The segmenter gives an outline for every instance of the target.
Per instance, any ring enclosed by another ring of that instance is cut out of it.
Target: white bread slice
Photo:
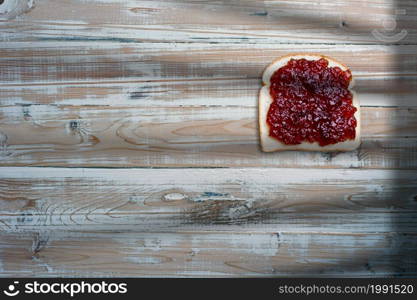
[[[349,151],[354,150],[360,146],[360,107],[356,93],[351,89],[354,84],[354,80],[351,81],[349,88],[353,95],[353,104],[357,109],[354,115],[357,121],[355,140],[349,140],[331,145],[321,146],[316,142],[312,143],[308,142],[302,142],[301,144],[293,145],[287,145],[270,136],[269,135],[270,129],[267,123],[267,115],[270,105],[273,100],[270,94],[270,79],[276,70],[286,65],[290,59],[299,59],[304,58],[308,60],[318,60],[322,58],[326,59],[329,63],[329,67],[339,66],[344,71],[349,68],[331,58],[322,55],[312,54],[290,54],[276,60],[266,68],[263,74],[262,82],[263,86],[260,91],[259,96],[259,120],[260,140],[262,151],[268,152],[292,150],[313,151],[321,151],[325,152],[338,151]]]

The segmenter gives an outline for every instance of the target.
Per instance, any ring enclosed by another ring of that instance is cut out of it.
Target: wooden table
[[[371,0],[271,1],[203,0],[129,1],[107,0],[1,0],[0,10],[0,276],[175,276],[179,277],[298,276],[417,276],[417,1]],[[333,56],[350,66],[354,74],[362,108],[363,140],[359,151],[335,154],[310,152],[262,153],[259,148],[257,129],[257,99],[262,71],[273,59],[290,52],[313,52]]]

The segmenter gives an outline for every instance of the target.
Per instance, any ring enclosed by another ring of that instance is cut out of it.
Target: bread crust
[[[349,89],[353,95],[352,104],[357,110],[354,115],[357,121],[356,132],[355,139],[324,146],[320,146],[317,142],[312,143],[306,142],[295,145],[287,145],[274,138],[269,135],[270,128],[266,121],[269,108],[273,100],[269,93],[270,83],[270,79],[276,70],[287,64],[288,61],[293,58],[297,59],[304,58],[311,60],[317,60],[324,57],[329,63],[329,67],[338,66],[344,71],[349,69],[347,66],[330,57],[318,54],[304,53],[296,53],[286,55],[275,60],[264,70],[262,80],[262,87],[259,92],[258,107],[258,114],[260,138],[260,142],[262,151],[267,152],[285,151],[289,150],[310,151],[335,152],[340,151],[349,151],[357,149],[360,144],[360,107],[357,95],[352,89],[354,82],[353,78],[349,86]]]

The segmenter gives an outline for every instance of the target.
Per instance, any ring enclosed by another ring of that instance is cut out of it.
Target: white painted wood
[[[41,0],[5,0],[0,7],[0,166],[0,181],[0,276],[174,276],[178,277],[295,276],[416,276],[417,146],[416,130],[417,26],[415,21],[417,4],[413,1],[378,0],[306,1],[243,1]],[[330,55],[345,63],[353,70],[364,115],[364,140],[359,151],[334,155],[296,152],[268,155],[259,153],[256,123],[256,100],[263,68],[278,56],[300,51]],[[375,32],[394,38],[379,40]],[[395,39],[395,34],[405,31],[405,38]],[[128,169],[111,169],[107,167],[141,167]],[[395,28],[387,30],[387,19]]]
[[[415,10],[416,6],[413,1],[377,0],[362,1],[358,0],[350,0],[336,1],[326,0],[318,2],[302,1],[212,1],[130,1],[108,0],[104,1],[62,0],[39,0],[29,13],[21,14],[7,23],[7,27],[13,30],[5,30],[2,36],[3,40],[45,40],[92,41],[101,40],[111,42],[140,42],[147,41],[169,43],[185,42],[189,43],[205,41],[216,43],[241,44],[251,43],[264,44],[291,43],[336,43],[340,44],[353,43],[361,44],[366,43],[378,44],[388,42],[412,43],[416,41]],[[394,19],[394,29],[386,25]],[[407,30],[404,38],[403,30]]]
[[[174,234],[159,232],[148,233],[134,232],[74,232],[61,233],[44,231],[36,234],[21,233],[9,234],[0,233],[0,256],[1,276],[59,276],[124,277],[128,276],[149,277],[284,277],[314,277],[318,276],[343,277],[349,276],[360,277],[387,277],[399,275],[415,276],[415,270],[412,263],[415,261],[416,239],[411,235],[389,233],[385,234],[376,233],[360,234],[297,233],[276,231],[254,232],[206,232],[198,231]],[[399,269],[398,265],[405,266]]]
[[[414,232],[417,226],[415,215],[417,193],[416,189],[417,173],[412,171],[349,169],[293,169],[287,168],[197,169],[147,169],[35,168],[3,167],[0,171],[1,176],[0,227],[7,232],[49,230],[75,230],[80,231],[111,230],[163,231],[176,232],[193,230],[197,227],[209,231],[217,230],[232,231],[244,230],[262,232],[274,227],[282,231],[303,232],[389,232],[393,231]]]
[[[0,6],[0,21],[7,20],[11,20],[16,18],[19,16],[28,12],[32,9],[34,8],[34,0],[3,0]]]
[[[259,78],[247,79],[207,79],[189,80],[155,81],[145,82],[139,81],[123,82],[111,81],[113,82],[74,83],[4,84],[0,85],[0,106],[45,105],[62,105],[66,106],[101,105],[116,107],[134,107],[142,105],[149,105],[150,100],[153,107],[217,105],[224,106],[253,106],[260,88]],[[402,77],[396,76],[380,78],[380,80],[371,79],[357,75],[355,90],[358,94],[362,106],[371,107],[417,107],[415,77]]]
[[[160,106],[148,106],[149,101],[142,102],[135,107],[79,106],[66,106],[34,105],[29,107],[9,106],[0,108],[0,131],[3,137],[0,165],[99,166],[142,166],[146,167],[159,166],[207,166],[220,167],[231,166],[235,167],[244,166],[317,167],[416,168],[416,143],[417,121],[415,109],[362,107],[362,144],[359,150],[331,155],[326,153],[310,152],[288,152],[269,154],[260,152],[258,142],[256,97],[250,106],[239,106],[238,100],[229,106],[222,101],[220,105]]]
[[[208,184],[218,182],[224,182],[226,178],[234,177],[239,175],[256,185],[257,183],[270,184],[274,183],[278,179],[280,183],[288,183],[292,182],[305,183],[313,181],[326,181],[326,174],[338,182],[342,182],[348,178],[354,178],[358,180],[365,180],[369,182],[372,180],[384,180],[391,179],[393,174],[396,174],[397,170],[377,170],[355,169],[331,169],[324,172],[320,169],[312,169],[304,170],[287,168],[283,168],[285,174],[280,172],[281,168],[271,168],[211,169],[164,169],[164,174],[158,169],[149,169],[133,168],[129,169],[93,168],[52,168],[30,167],[23,168],[19,167],[0,167],[0,178],[10,179],[17,178],[49,179],[54,178],[72,178],[76,177],[88,179],[89,178],[111,180],[117,182],[137,182],[138,178],[142,178],[146,173],[146,184],[157,184],[159,180],[166,178],[169,182],[176,183],[182,182],[186,184],[193,184],[197,185],[205,183]],[[417,176],[413,171],[404,171],[399,173],[398,179],[413,178],[408,176],[413,175]],[[197,176],[202,173],[206,173],[205,177]]]
[[[405,77],[415,78],[417,74],[415,67],[417,58],[415,45],[403,46],[369,45],[278,45],[249,44],[234,46],[202,43],[194,44],[180,44],[126,43],[90,42],[86,43],[62,41],[60,42],[3,43],[0,47],[0,67],[2,67],[2,78],[3,86],[47,85],[52,87],[58,85],[69,85],[135,83],[144,85],[149,81],[162,81],[217,80],[256,79],[260,81],[261,75],[265,67],[278,57],[296,52],[307,52],[323,54],[333,57],[349,66],[358,80],[381,80]],[[409,85],[410,90],[415,92],[415,86]]]

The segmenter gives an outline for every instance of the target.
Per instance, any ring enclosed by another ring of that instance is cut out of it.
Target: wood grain
[[[1,121],[2,149],[0,159],[0,165],[105,166],[212,166],[216,167],[263,166],[298,167],[315,167],[416,168],[417,122],[417,109],[407,109],[362,107],[362,145],[357,151],[335,154],[330,154],[315,152],[290,152],[270,154],[261,152],[258,145],[258,137],[256,121],[257,110],[255,100],[252,106],[222,106],[142,107],[129,107],[65,106],[55,107],[40,105],[29,107],[3,107],[0,111]]]
[[[0,160],[0,165],[97,166],[129,167],[134,166],[241,166],[323,167],[416,168],[416,84],[417,46],[391,47],[377,45],[373,46],[283,45],[279,47],[268,45],[248,45],[235,48],[222,45],[192,44],[171,45],[137,44],[119,44],[96,42],[89,46],[79,42],[43,43],[5,43],[0,51],[0,63],[4,83],[0,88],[0,120],[3,151]],[[326,53],[351,65],[363,110],[364,138],[360,151],[334,155],[296,152],[277,155],[262,154],[259,150],[256,124],[257,98],[263,68],[276,57],[289,52],[305,51]]]
[[[63,276],[70,277],[88,276],[93,277],[103,276],[110,277],[125,276],[148,277],[278,277],[294,276],[315,277],[319,276],[342,277],[348,276],[363,277],[415,276],[415,256],[411,255],[417,248],[417,240],[413,234],[377,233],[360,234],[300,233],[274,231],[254,232],[194,232],[174,234],[162,233],[121,232],[115,233],[98,232],[76,233],[58,233],[44,231],[41,233],[0,233],[0,256],[4,258],[1,267],[1,275],[15,277]]]
[[[415,232],[417,225],[417,213],[416,190],[417,172],[411,171],[348,169],[330,169],[325,171],[318,169],[255,168],[249,169],[126,169],[6,168],[2,167],[0,175],[0,227],[6,231],[36,231],[42,228],[49,230],[75,230],[79,231],[108,230],[165,231],[176,232],[198,228],[206,230],[241,230],[262,231],[268,228],[278,228],[289,231],[334,232],[389,232],[393,230],[400,232]]]
[[[368,43],[376,44],[397,42],[406,43],[415,43],[417,38],[417,26],[414,21],[417,14],[417,4],[413,1],[377,0],[344,0],[340,1],[324,0],[319,3],[308,1],[251,1],[247,0],[197,1],[190,0],[152,1],[137,1],[99,0],[90,1],[74,0],[37,0],[35,4],[17,11],[5,12],[0,11],[2,22],[4,40],[26,41],[41,40],[51,40],[127,42],[151,42],[160,43],[185,42],[189,43],[205,41],[215,43],[242,44],[255,43],[259,44],[296,43],[336,43],[340,44],[353,43],[359,44]],[[386,39],[378,39],[376,34],[371,34],[377,29]],[[402,36],[405,29],[405,38],[399,41],[396,35]],[[6,0],[10,2],[20,2],[15,0]]]
[[[286,169],[282,168],[242,169],[126,169],[4,168],[0,169],[0,222],[1,226],[0,255],[2,259],[2,276],[173,276],[178,277],[305,276],[373,276],[416,275],[415,264],[417,216],[416,187],[417,173],[413,171],[342,169],[329,170],[324,173],[319,169]]]
[[[417,276],[417,135],[417,2],[404,0],[277,1],[139,0],[5,0],[0,6],[0,276],[139,276],[143,277],[352,276]],[[311,52],[329,55],[347,64],[354,74],[362,108],[363,142],[358,151],[337,154],[292,152],[266,154],[259,151],[256,123],[257,95],[263,70],[275,58],[292,52]]]
[[[62,105],[101,105],[118,107],[119,106],[143,106],[152,101],[152,106],[178,106],[183,105],[187,106],[210,105],[247,106],[255,103],[260,87],[260,76],[256,78],[194,78],[170,80],[124,80],[118,78],[109,81],[95,82],[88,82],[88,77],[82,82],[63,82],[3,83],[0,87],[0,107],[14,105],[18,106],[49,105],[57,106]],[[355,73],[355,90],[359,96],[361,105],[369,107],[417,107],[417,102],[415,97],[417,92],[416,77],[409,75],[393,74],[383,74],[375,72],[373,79],[371,74],[362,74]],[[237,75],[244,66],[236,67]],[[10,74],[10,78],[19,76]],[[258,73],[261,74],[261,66]]]
[[[320,53],[333,57],[349,66],[357,80],[369,80],[377,80],[396,79],[401,82],[403,77],[411,79],[417,77],[417,45],[390,46],[382,45],[271,45],[256,44],[234,45],[200,43],[196,44],[138,43],[111,43],[99,41],[90,43],[61,41],[62,42],[47,42],[3,42],[0,49],[0,59],[2,86],[19,86],[42,85],[53,86],[57,85],[131,83],[140,85],[150,81],[177,81],[216,80],[256,79],[259,83],[264,68],[278,57],[291,53],[298,52]],[[397,91],[403,84],[399,86],[394,85]],[[415,86],[409,85],[415,93]],[[377,82],[378,86],[383,82]]]

